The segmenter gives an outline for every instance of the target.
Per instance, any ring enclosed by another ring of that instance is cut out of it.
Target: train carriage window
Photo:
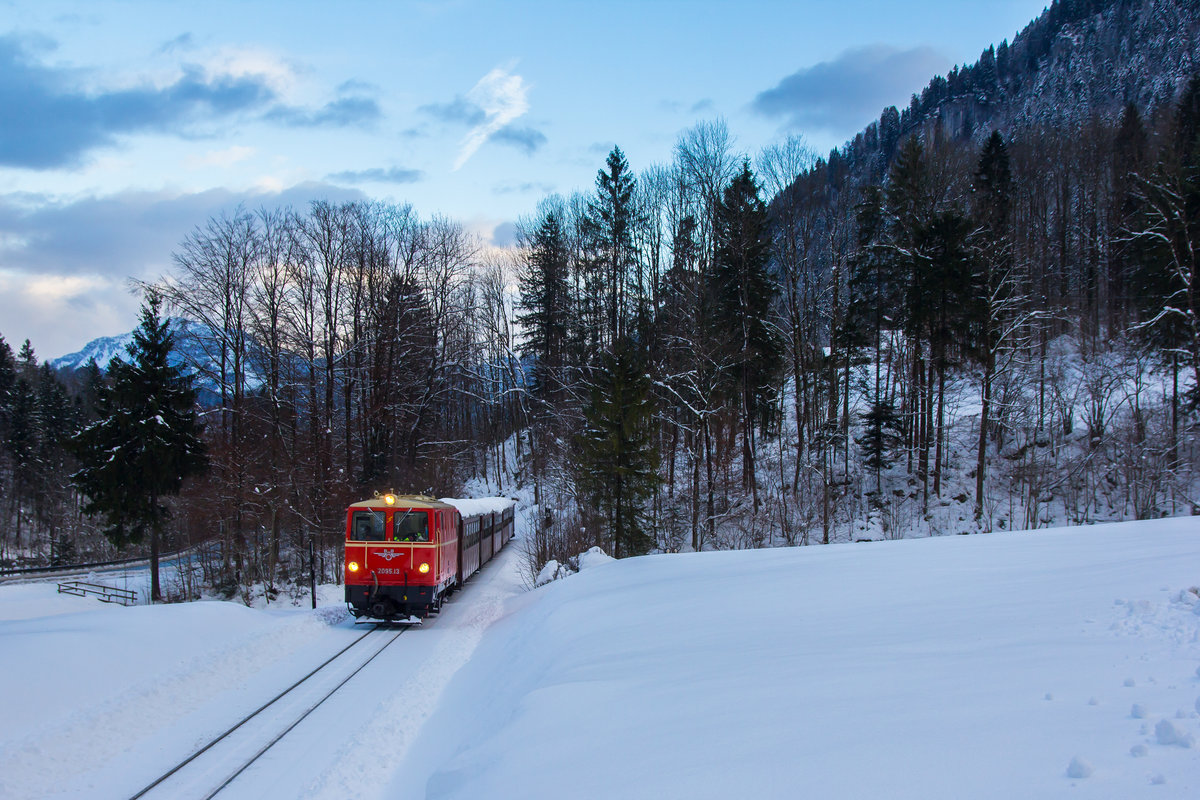
[[[360,510],[354,512],[351,528],[352,540],[359,541],[385,541],[385,511]]]
[[[411,509],[403,512],[397,510],[394,514],[394,528],[393,537],[396,541],[419,542],[429,542],[428,513],[424,511]]]

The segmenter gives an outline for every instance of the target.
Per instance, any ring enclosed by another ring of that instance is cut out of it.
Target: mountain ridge
[[[1057,0],[1013,38],[988,47],[974,63],[953,67],[945,76],[935,75],[919,94],[913,94],[907,108],[886,107],[878,118],[828,156],[831,163],[845,158],[852,165],[868,165],[874,182],[886,171],[900,140],[918,129],[938,124],[949,137],[982,141],[993,129],[1011,133],[1035,127],[1077,125],[1096,115],[1112,123],[1130,102],[1148,117],[1173,104],[1186,82],[1200,67],[1200,0]]]

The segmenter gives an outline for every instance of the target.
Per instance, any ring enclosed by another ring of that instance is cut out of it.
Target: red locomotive
[[[513,502],[502,498],[478,500],[438,500],[420,495],[389,495],[351,504],[347,510],[345,558],[345,597],[353,616],[392,621],[421,617],[440,609],[442,599],[478,570],[513,536]]]

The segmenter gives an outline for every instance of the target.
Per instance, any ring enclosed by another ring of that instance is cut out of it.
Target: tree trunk
[[[987,433],[989,421],[991,398],[993,363],[993,356],[989,354],[985,357],[984,372],[981,394],[980,430],[978,444],[976,470],[976,498],[974,516],[977,524],[982,523],[985,480]]]
[[[150,545],[151,599],[151,603],[161,601],[161,594],[159,576],[160,537],[157,523],[150,525]],[[152,494],[150,501],[152,513],[157,503],[157,497]]]
[[[713,458],[710,422],[706,415],[703,428],[707,482],[707,531],[710,537],[715,534],[715,510],[714,491]],[[702,540],[700,548],[704,546]]]
[[[945,367],[945,360],[943,355],[939,355],[937,368],[938,376],[938,389],[935,446],[934,491],[936,496],[941,497],[941,478],[943,455],[944,427]]]

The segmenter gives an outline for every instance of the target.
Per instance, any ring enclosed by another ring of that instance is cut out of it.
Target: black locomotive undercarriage
[[[438,607],[436,587],[408,585],[394,586],[389,585],[369,586],[346,585],[345,589],[346,601],[350,608],[350,613],[356,618],[366,617],[388,621],[425,616]]]

